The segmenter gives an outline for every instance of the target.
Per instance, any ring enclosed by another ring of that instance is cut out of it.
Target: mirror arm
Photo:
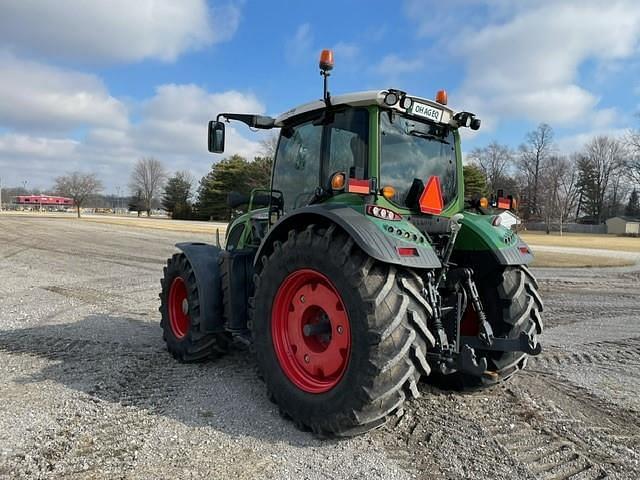
[[[275,127],[275,119],[271,117],[258,115],[249,114],[227,113],[219,113],[215,119],[220,122],[222,117],[226,121],[235,120],[244,123],[252,128],[263,129],[270,129]]]

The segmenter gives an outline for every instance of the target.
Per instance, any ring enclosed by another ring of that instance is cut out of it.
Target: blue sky
[[[640,87],[640,3],[633,0],[534,1],[474,0],[380,2],[374,1],[276,2],[183,0],[96,1],[64,0],[57,2],[2,2],[0,8],[0,175],[3,184],[48,188],[58,174],[73,170],[98,173],[108,192],[126,188],[131,167],[141,156],[155,156],[171,171],[187,169],[198,179],[220,158],[207,154],[205,144],[206,122],[221,110],[276,114],[320,96],[322,86],[316,63],[321,48],[334,49],[336,66],[330,82],[332,93],[393,87],[431,98],[439,88],[447,89],[452,107],[473,111],[484,120],[480,133],[465,133],[464,151],[496,140],[516,148],[527,132],[543,121],[555,128],[557,150],[566,153],[579,150],[586,141],[598,134],[622,135],[629,128],[637,128]],[[259,154],[261,137],[237,125],[229,131],[227,153]]]

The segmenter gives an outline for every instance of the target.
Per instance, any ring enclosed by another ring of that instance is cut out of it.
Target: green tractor
[[[401,412],[405,399],[418,396],[420,379],[478,389],[504,380],[525,366],[528,355],[539,355],[543,307],[535,278],[526,266],[534,258],[528,246],[511,230],[500,224],[501,216],[487,213],[477,201],[465,201],[459,129],[478,129],[481,121],[472,113],[449,109],[445,92],[440,90],[433,101],[392,89],[330,96],[326,82],[334,62],[330,51],[322,51],[320,66],[324,81],[324,98],[289,110],[277,118],[224,112],[209,124],[209,151],[224,152],[225,122],[235,120],[257,129],[281,129],[269,188],[249,195],[229,194],[230,207],[247,206],[247,211],[229,223],[224,247],[200,243],[182,243],[165,268],[160,297],[161,324],[169,352],[181,362],[196,361],[225,352],[232,345],[244,345],[255,354],[259,373],[266,385],[267,395],[298,427],[323,435],[355,435],[379,426]]]

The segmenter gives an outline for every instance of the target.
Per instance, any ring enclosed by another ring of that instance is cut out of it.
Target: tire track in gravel
[[[606,472],[589,458],[576,444],[543,428],[537,428],[531,425],[531,419],[532,413],[524,411],[517,411],[514,422],[509,424],[506,433],[504,427],[490,426],[487,431],[504,452],[526,468],[535,479],[556,480],[578,478],[586,480],[607,478]],[[518,416],[528,419],[523,421]]]
[[[25,251],[29,250],[29,248],[18,248],[14,251],[10,252],[3,255],[0,255],[0,261],[8,260],[8,259],[13,257]]]
[[[566,378],[550,374],[542,375],[526,372],[521,382],[522,386],[526,383],[526,391],[516,387],[510,391],[518,401],[536,411],[544,427],[545,432],[574,444],[578,453],[603,472],[619,478],[640,478],[640,423],[637,412],[617,405],[572,382]]]
[[[560,367],[564,365],[593,365],[601,367],[606,366],[619,367],[625,364],[640,365],[640,337],[635,337],[626,339],[595,342],[581,345],[581,351],[576,351],[557,348],[559,347],[550,347],[540,355],[529,359],[529,364],[533,369]]]
[[[441,450],[456,449],[456,460],[448,458],[450,478],[467,476],[469,459],[493,468],[486,478],[526,478],[546,480],[590,480],[610,478],[640,478],[640,424],[636,412],[608,402],[584,388],[565,379],[526,370],[509,382],[483,391],[447,394],[430,387],[422,388],[424,397],[406,406],[405,415],[393,424],[383,428],[384,441],[389,457],[395,459],[404,469],[418,473],[448,470],[443,465]],[[449,445],[449,438],[457,436],[459,432],[469,432],[476,431],[475,442],[459,441]],[[511,477],[501,475],[504,469],[511,472]],[[455,465],[461,458],[468,465]],[[451,407],[451,402],[458,403],[457,409]],[[475,443],[476,448],[468,448]]]
[[[534,479],[525,466],[506,455],[502,447],[492,439],[482,422],[477,419],[473,412],[481,413],[493,410],[492,403],[499,401],[495,390],[471,393],[445,392],[429,385],[420,385],[421,397],[413,402],[405,404],[403,415],[374,434],[384,446],[388,456],[417,478],[440,478],[444,479],[459,478]],[[501,424],[501,418],[495,421]]]
[[[132,262],[146,264],[151,264],[160,265],[164,261],[164,257],[151,257],[136,255],[132,255],[121,251],[116,254],[110,255],[100,250],[88,248],[86,243],[82,244],[84,250],[80,251],[75,251],[70,248],[56,248],[51,245],[59,243],[57,238],[53,237],[50,241],[44,240],[38,236],[38,242],[35,242],[28,237],[20,235],[14,235],[3,239],[3,242],[11,245],[20,244],[23,248],[19,252],[15,252],[14,256],[28,250],[34,250],[38,251],[82,258],[89,258],[112,264],[130,267]],[[135,269],[150,271],[157,271],[157,269],[136,264]],[[69,243],[76,247],[80,245],[79,243]]]
[[[525,467],[534,478],[547,480],[574,479],[597,479],[613,477],[624,478],[638,478],[638,453],[630,455],[640,442],[640,432],[635,413],[607,403],[587,390],[563,379],[558,379],[551,376],[542,377],[530,372],[525,372],[514,385],[503,386],[503,393],[482,417],[487,431],[511,458]],[[498,424],[493,419],[503,417],[508,422],[506,426]],[[472,410],[479,411],[487,406],[483,404]]]

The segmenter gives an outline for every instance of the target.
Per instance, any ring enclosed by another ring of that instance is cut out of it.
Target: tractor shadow
[[[192,364],[181,364],[171,357],[165,347],[158,324],[122,316],[91,315],[73,324],[47,325],[16,330],[0,331],[0,351],[15,354],[33,355],[46,360],[46,366],[34,373],[13,378],[14,383],[37,383],[52,381],[85,394],[93,401],[104,402],[143,409],[153,415],[162,415],[194,427],[207,427],[236,437],[249,436],[275,443],[283,441],[296,446],[317,446],[322,442],[308,433],[297,430],[291,422],[280,417],[277,407],[267,400],[263,383],[257,378],[254,359],[248,352],[234,351],[223,357]]]

